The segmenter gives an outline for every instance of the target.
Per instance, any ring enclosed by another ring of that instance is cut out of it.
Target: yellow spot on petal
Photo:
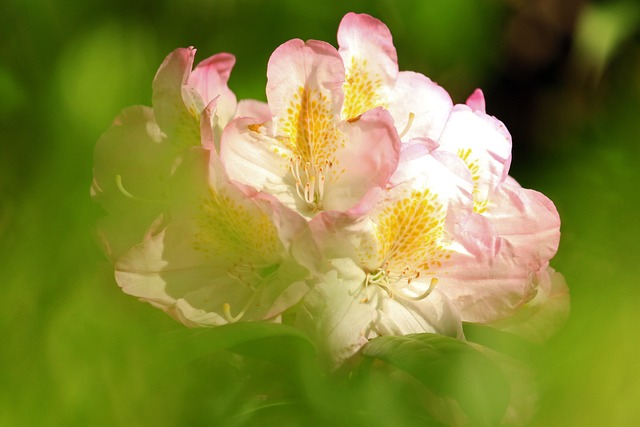
[[[345,82],[343,86],[344,95],[345,95],[342,111],[342,117],[349,119],[360,115],[367,111],[379,106],[386,106],[380,90],[382,86],[382,79],[377,75],[371,75],[368,69],[367,59],[358,59],[352,56],[351,63],[347,66]]]
[[[379,215],[377,221],[376,235],[378,243],[377,258],[386,269],[395,274],[409,276],[426,273],[441,265],[441,259],[446,256],[447,251],[442,243],[445,232],[445,210],[439,202],[437,194],[427,189],[421,191],[413,190],[406,196],[386,206]]]
[[[479,189],[480,175],[480,167],[478,159],[473,157],[471,148],[462,149],[462,148],[457,151],[457,156],[462,159],[471,173],[473,185],[474,212],[481,214],[486,212],[489,201],[482,196]]]
[[[205,253],[208,257],[229,266],[228,275],[253,288],[271,277],[278,268],[282,248],[276,228],[269,216],[253,204],[252,200],[243,200],[239,194],[231,195],[227,189],[218,190],[211,188],[208,197],[202,199],[200,207],[196,214],[196,220],[199,227],[193,238],[193,247],[197,250]]]

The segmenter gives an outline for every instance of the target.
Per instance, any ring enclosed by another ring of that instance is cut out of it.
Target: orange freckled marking
[[[350,118],[346,121],[349,123],[354,123],[360,120],[362,115],[358,115],[358,116],[351,118]]]
[[[382,78],[378,75],[371,75],[366,59],[358,59],[352,57],[351,62],[347,67],[345,82],[343,86],[345,97],[342,112],[342,117],[349,118],[360,115],[365,112],[379,106],[386,106],[386,103],[381,93],[382,83]]]
[[[438,195],[426,189],[421,191],[417,190],[410,190],[404,197],[389,204],[376,216],[376,239],[378,243],[375,254],[368,254],[367,259],[376,258],[380,266],[384,266],[386,276],[397,276],[408,277],[412,275],[416,279],[423,273],[431,273],[434,267],[438,268],[442,266],[441,260],[448,258],[448,252],[443,243],[445,232],[445,219],[446,211],[438,200]]]
[[[291,172],[294,176],[296,182],[298,196],[303,199],[311,209],[321,210],[324,185],[333,183],[341,169],[337,168],[333,170],[332,165],[337,164],[336,153],[338,149],[344,146],[344,135],[338,130],[336,120],[334,116],[332,101],[320,90],[301,86],[292,96],[285,114],[278,119],[278,134],[276,138],[283,148],[282,153],[288,153],[287,157],[295,161],[292,165]]]

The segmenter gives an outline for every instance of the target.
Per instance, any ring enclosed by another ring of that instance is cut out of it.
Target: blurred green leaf
[[[509,384],[500,368],[486,356],[463,341],[448,337],[434,334],[413,334],[402,336],[385,336],[374,339],[363,348],[363,355],[379,359],[410,374],[439,396],[454,398],[460,407],[475,425],[497,425],[504,416],[509,400]]]
[[[310,356],[315,354],[315,346],[305,334],[299,330],[284,324],[258,322],[239,322],[211,328],[196,329],[185,329],[174,334],[168,338],[165,344],[171,348],[184,348],[182,355],[184,362],[188,362],[202,356],[224,350],[228,350],[258,358],[273,361],[284,361],[300,355]]]
[[[589,3],[583,10],[578,20],[575,37],[576,53],[585,70],[582,72],[589,72],[593,73],[592,77],[598,82],[606,68],[622,45],[636,33],[640,22],[640,5],[634,1],[621,1],[598,3]]]
[[[521,360],[526,360],[532,351],[538,348],[535,343],[513,333],[501,330],[493,326],[483,324],[463,322],[463,328],[466,340],[470,342],[479,344],[483,346],[511,356]]]

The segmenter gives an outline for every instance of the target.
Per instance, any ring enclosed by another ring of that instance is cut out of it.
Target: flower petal
[[[390,177],[397,167],[400,151],[400,142],[391,117],[388,112],[379,108],[364,113],[359,119],[343,122],[339,130],[344,141],[341,149],[336,151],[331,164],[331,171],[327,175],[328,182],[325,188],[322,207],[325,210],[347,210],[353,207],[374,187],[384,188]]]
[[[196,89],[200,95],[205,106],[218,97],[217,105],[218,127],[223,128],[233,117],[236,110],[237,103],[235,94],[230,90],[227,84],[230,76],[231,71],[235,63],[235,57],[227,53],[219,53],[199,63],[191,73],[188,79],[188,84]]]
[[[103,219],[100,226],[107,252],[114,259],[118,257],[134,244],[140,241],[151,224],[160,215],[169,196],[168,183],[172,174],[172,166],[179,152],[177,148],[168,143],[163,133],[155,122],[153,112],[149,107],[136,106],[125,109],[116,119],[110,128],[101,136],[96,145],[94,153],[94,179],[92,187],[92,195],[107,212],[108,217]]]
[[[195,48],[177,49],[167,56],[157,72],[153,82],[152,104],[157,122],[160,127],[173,142],[177,146],[186,147],[199,145],[200,141],[198,120],[200,113],[205,105],[196,90],[187,86],[188,81],[195,54]]]
[[[396,126],[404,141],[419,137],[437,140],[440,136],[451,111],[454,105],[448,93],[441,87],[422,74],[411,72],[400,72],[393,90],[389,95],[388,108],[394,118]]]
[[[474,211],[481,213],[485,211],[497,186],[506,179],[511,161],[511,138],[503,124],[496,119],[478,111],[474,112],[465,105],[456,105],[453,109],[444,129],[438,141],[442,149],[456,154],[463,159],[470,171],[474,182]]]
[[[313,133],[316,129],[321,132],[338,117],[343,100],[342,87],[344,79],[344,67],[336,49],[327,43],[313,40],[306,42],[298,39],[294,39],[283,44],[274,51],[269,60],[267,72],[267,93],[268,103],[276,125],[276,135],[290,138],[292,144],[301,145],[301,133],[312,133],[311,138],[305,134],[308,140],[320,136]]]
[[[478,111],[486,114],[486,105],[484,95],[481,89],[477,88],[466,100],[466,105],[474,111]]]
[[[537,292],[535,297],[521,308],[514,316],[497,321],[491,325],[500,329],[523,336],[532,341],[541,343],[547,340],[563,326],[569,314],[570,304],[569,291],[563,276],[551,268],[542,268],[533,279],[537,286]]]
[[[272,119],[270,110],[268,104],[264,102],[255,100],[245,99],[247,100],[239,100],[236,112],[236,117],[251,117],[257,119],[257,123],[264,123],[268,122]]]
[[[376,333],[368,336],[369,339],[384,335],[403,335],[415,333],[435,333],[459,338],[463,338],[462,324],[455,307],[451,304],[446,295],[436,288],[428,297],[418,301],[406,300],[401,301],[397,299],[387,298],[384,294],[379,300],[381,304],[377,307],[378,318],[371,330]]]
[[[353,261],[347,258],[332,260],[332,268],[315,283],[311,291],[304,298],[296,317],[296,326],[308,333],[316,343],[320,343],[320,353],[331,367],[335,367],[356,353],[367,342],[366,333],[375,317],[375,312],[372,305],[362,303],[353,296],[362,286],[365,279],[365,274]]]
[[[346,68],[346,78],[344,88],[345,100],[341,116],[345,119],[354,118],[375,107],[384,106],[398,74],[397,56],[390,31],[384,23],[366,14],[347,13],[341,21],[338,31],[338,37],[339,51]]]
[[[220,147],[220,157],[231,179],[246,185],[250,185],[259,191],[266,191],[275,196],[286,205],[294,210],[298,205],[293,178],[288,178],[290,154],[277,139],[267,135],[269,129],[254,118],[241,117],[232,121],[223,132]]]
[[[338,258],[331,261],[330,271],[323,275],[304,298],[296,319],[298,327],[306,331],[320,346],[321,351],[332,367],[338,366],[346,359],[352,356],[371,339],[381,335],[396,335],[427,332],[438,333],[462,338],[461,322],[452,305],[448,303],[446,296],[436,291],[426,299],[419,301],[400,300],[389,298],[385,291],[375,286],[364,286],[366,277],[362,269],[349,258]]]
[[[513,249],[514,262],[524,265],[530,271],[537,271],[554,256],[558,248],[560,236],[560,219],[554,204],[544,195],[536,191],[522,188],[517,183],[514,185],[504,184],[500,186],[494,194],[492,202],[484,216],[492,222],[498,234],[510,243]]]
[[[277,201],[264,198],[253,190],[249,195],[229,181],[219,163],[214,160],[207,166],[209,153],[215,160],[215,154],[203,149],[194,148],[188,152],[176,173],[176,183],[184,187],[183,182],[191,182],[189,195],[175,201],[171,211],[171,219],[160,231],[148,234],[144,241],[118,260],[116,267],[118,282],[125,292],[134,295],[163,309],[188,325],[210,325],[245,320],[271,319],[300,300],[308,288],[304,282],[309,272],[290,256],[290,242],[283,243],[282,238],[294,238],[305,230],[306,221],[294,213],[283,210],[276,212]]]

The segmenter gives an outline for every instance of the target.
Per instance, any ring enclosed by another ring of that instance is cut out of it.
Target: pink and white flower
[[[267,68],[267,104],[250,100],[238,101],[227,84],[235,59],[229,54],[217,54],[192,68],[195,49],[179,49],[166,57],[153,82],[153,107],[133,107],[123,112],[96,145],[93,194],[109,214],[102,226],[107,250],[115,265],[117,283],[127,292],[161,308],[187,325],[215,325],[238,321],[278,321],[282,313],[291,309],[287,319],[313,336],[334,364],[356,353],[368,340],[380,335],[432,332],[463,338],[462,321],[481,322],[539,337],[567,313],[566,285],[559,274],[548,268],[559,244],[559,216],[551,200],[536,191],[524,189],[509,176],[512,138],[500,120],[486,114],[484,95],[478,90],[462,105],[454,105],[447,92],[422,74],[399,70],[391,33],[383,23],[369,15],[348,13],[338,29],[338,50],[326,42],[291,40],[274,50]]]
[[[327,279],[321,280],[304,300],[305,311],[299,316],[301,324],[329,346],[329,352],[338,359],[354,353],[369,339],[379,335],[433,332],[461,336],[461,321],[503,324],[537,295],[549,294],[546,270],[559,242],[559,217],[552,203],[540,193],[522,188],[508,175],[511,158],[511,137],[502,122],[485,113],[485,101],[481,91],[476,91],[464,105],[450,106],[449,99],[437,85],[413,73],[411,84],[405,87],[397,76],[397,65],[389,31],[382,23],[366,15],[348,14],[341,23],[338,39],[345,64],[350,64],[345,92],[353,103],[343,111],[358,111],[380,106],[389,107],[397,123],[407,116],[408,123],[396,128],[403,138],[401,159],[385,190],[370,194],[355,208],[346,213],[326,212],[313,219],[312,225],[327,259],[348,258],[350,262],[340,261]],[[345,297],[343,304],[325,305],[325,299],[335,300],[337,294]],[[555,279],[556,294],[562,294],[562,279]]]
[[[339,51],[347,73],[344,86],[345,100],[341,115],[346,118],[355,117],[375,107],[383,107],[389,111],[393,118],[397,129],[403,140],[407,141],[415,137],[437,139],[443,128],[453,104],[449,94],[442,88],[422,74],[409,71],[399,72],[396,49],[393,44],[392,35],[384,23],[366,14],[348,13],[341,21],[338,31]],[[420,100],[420,102],[407,102],[408,99]]]
[[[230,177],[234,180],[274,195],[286,205],[310,218],[320,211],[347,210],[354,206],[373,188],[383,188],[397,166],[400,144],[390,114],[381,108],[375,108],[353,117],[340,117],[346,100],[344,90],[345,72],[341,57],[335,48],[325,42],[292,40],[276,49],[269,60],[267,94],[271,120],[264,123],[257,117],[238,118],[229,124],[223,134],[221,144],[221,157]]]
[[[210,58],[191,70],[195,49],[178,49],[167,57],[157,73],[153,87],[153,108],[133,107],[125,111],[101,138],[96,149],[93,194],[109,214],[102,229],[107,250],[114,262],[116,280],[124,291],[164,310],[187,325],[214,325],[241,320],[274,320],[283,311],[299,301],[307,290],[308,266],[313,267],[313,244],[304,244],[304,251],[297,249],[305,240],[307,224],[303,217],[287,208],[271,196],[230,181],[215,151],[215,141],[220,127],[235,114],[236,100],[226,85],[233,59],[229,54],[220,54]]]

